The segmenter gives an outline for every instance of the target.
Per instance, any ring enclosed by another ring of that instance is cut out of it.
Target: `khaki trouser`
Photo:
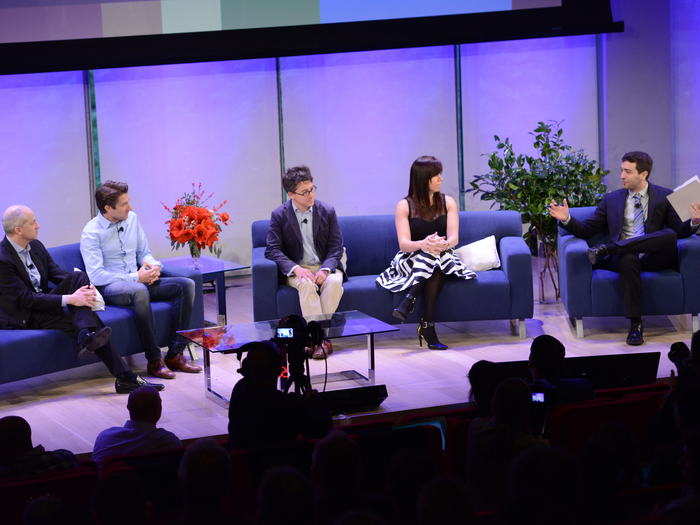
[[[341,270],[337,269],[334,273],[329,273],[326,279],[320,287],[314,282],[307,279],[300,279],[293,275],[287,278],[288,285],[294,288],[298,291],[301,310],[304,317],[313,315],[328,314],[332,314],[336,311],[343,294],[343,274]],[[319,270],[320,266],[309,266],[303,265],[301,266],[315,273]]]

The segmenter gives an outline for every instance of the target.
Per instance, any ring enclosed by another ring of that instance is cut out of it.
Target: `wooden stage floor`
[[[438,333],[450,350],[434,351],[418,348],[414,325],[401,325],[399,332],[376,335],[376,382],[386,384],[389,394],[379,412],[408,411],[421,408],[463,403],[468,399],[467,371],[477,360],[508,361],[527,359],[532,338],[545,332],[557,337],[565,344],[568,356],[580,356],[655,351],[662,353],[658,377],[669,377],[672,366],[666,355],[671,343],[681,340],[690,342],[690,316],[654,317],[646,319],[646,344],[640,347],[628,347],[624,342],[628,325],[624,318],[588,319],[584,321],[585,339],[577,339],[560,304],[536,304],[534,318],[527,321],[527,339],[521,339],[511,334],[508,321],[487,321],[439,324]],[[23,416],[32,426],[34,444],[42,444],[48,449],[65,448],[77,453],[90,452],[97,433],[108,427],[123,424],[128,418],[126,407],[127,396],[114,394],[113,381],[99,363],[0,386],[0,417],[13,414]],[[227,433],[227,411],[204,396],[203,375],[181,374],[175,380],[167,381],[163,393],[163,416],[159,425],[174,432],[182,439]],[[336,341],[335,352],[328,361],[328,372],[355,369],[361,372],[367,368],[366,337],[354,337]],[[227,303],[230,323],[252,321],[251,277],[235,277],[228,280]],[[228,394],[238,377],[236,370],[239,366],[235,356],[217,356],[213,361],[213,384],[216,390]],[[206,294],[205,299],[205,317],[213,319],[216,310],[215,294]],[[146,367],[142,354],[131,359],[132,366],[141,371]],[[324,362],[312,361],[312,374],[324,373]],[[328,389],[352,387],[352,382],[328,383]]]

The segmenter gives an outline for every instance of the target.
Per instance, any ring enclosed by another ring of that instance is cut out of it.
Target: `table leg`
[[[225,276],[224,272],[219,272],[216,277],[215,282],[217,297],[218,314],[217,319],[217,325],[223,326],[227,324],[226,291],[225,280]]]
[[[211,388],[211,357],[208,348],[203,348],[203,361],[205,388],[205,396],[212,400],[221,406],[227,408],[229,404],[229,401]]]
[[[374,384],[375,376],[375,356],[374,335],[375,334],[371,333],[367,335],[368,364],[368,379],[371,384]]]

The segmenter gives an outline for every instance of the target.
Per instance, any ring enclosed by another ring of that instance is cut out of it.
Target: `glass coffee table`
[[[240,353],[240,347],[250,342],[272,339],[275,335],[279,319],[249,323],[234,324],[182,331],[177,333],[203,348],[205,395],[223,406],[228,406],[228,398],[223,396],[212,388],[211,363],[211,354],[233,354]],[[367,337],[368,369],[366,376],[354,370],[343,371],[325,375],[311,377],[312,384],[348,380],[361,380],[373,385],[375,373],[375,349],[374,334],[398,331],[398,328],[356,310],[331,314],[305,317],[306,321],[317,321],[321,325],[326,339],[333,339],[363,335]]]

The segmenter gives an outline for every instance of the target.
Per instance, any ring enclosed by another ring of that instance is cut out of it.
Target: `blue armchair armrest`
[[[163,266],[161,273],[162,277],[187,277],[193,280],[195,284],[195,291],[194,302],[189,327],[191,329],[202,328],[204,325],[203,300],[203,286],[201,273],[197,270],[192,269],[172,268],[168,268],[168,259],[161,259]]]
[[[700,237],[695,234],[690,237],[678,240],[679,269],[682,276],[685,294],[685,312],[695,314],[700,313]]]
[[[592,303],[591,294],[592,267],[587,257],[588,243],[584,240],[567,233],[560,229],[557,244],[557,249],[559,268],[559,279],[561,299],[570,317],[581,318],[591,314]]]
[[[508,279],[510,287],[512,318],[524,319],[533,317],[533,292],[531,252],[522,237],[509,236],[500,238],[499,249],[502,267]]]
[[[277,264],[264,256],[265,247],[254,247],[252,255],[252,283],[254,303],[253,305],[254,321],[274,319],[278,317],[277,312],[277,292],[279,285]]]

